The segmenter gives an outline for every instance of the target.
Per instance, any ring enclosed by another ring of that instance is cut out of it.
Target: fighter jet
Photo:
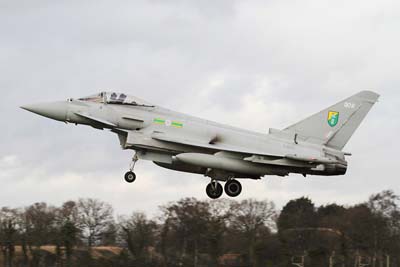
[[[137,178],[134,172],[135,163],[140,159],[153,161],[156,165],[176,171],[199,174],[211,179],[206,188],[207,195],[214,200],[222,196],[224,190],[229,197],[236,197],[241,193],[242,187],[238,179],[260,179],[267,175],[288,176],[291,172],[305,176],[310,175],[326,176],[345,175],[347,168],[346,156],[352,155],[342,150],[379,97],[377,93],[370,91],[362,91],[282,130],[270,129],[268,133],[258,133],[202,119],[167,109],[126,94],[113,92],[103,92],[91,96],[59,102],[26,105],[21,108],[55,120],[73,124],[87,125],[97,129],[106,129],[118,135],[122,149],[131,149],[135,151],[129,171],[125,175],[126,182],[131,183]],[[225,183],[223,188],[221,182]]]

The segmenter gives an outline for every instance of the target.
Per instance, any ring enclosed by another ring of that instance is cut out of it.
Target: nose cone
[[[52,102],[50,103],[46,103],[36,104],[21,106],[21,108],[45,117],[60,121],[64,121],[66,120],[66,116],[68,109],[68,103],[66,102]]]

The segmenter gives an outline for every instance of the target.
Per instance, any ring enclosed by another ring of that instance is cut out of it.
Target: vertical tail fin
[[[323,144],[336,149],[342,150],[360,124],[374,104],[376,103],[379,97],[377,93],[370,91],[362,91],[336,104],[297,123],[286,128],[284,131],[290,131],[296,133],[307,141],[318,144]]]

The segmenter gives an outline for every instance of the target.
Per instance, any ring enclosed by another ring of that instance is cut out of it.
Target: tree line
[[[135,212],[128,216],[114,216],[112,205],[96,199],[80,199],[76,201],[68,201],[59,206],[55,206],[44,203],[37,203],[21,208],[2,207],[0,211],[0,266],[11,267],[68,267],[83,266],[104,267],[131,266],[190,267],[213,266],[217,267],[300,266],[330,267],[342,266],[400,267],[400,197],[392,191],[388,190],[371,196],[366,202],[350,206],[331,204],[318,207],[307,197],[291,200],[279,212],[272,201],[250,199],[239,201],[225,199],[209,201],[186,198],[160,206],[159,215],[149,219],[145,213]]]

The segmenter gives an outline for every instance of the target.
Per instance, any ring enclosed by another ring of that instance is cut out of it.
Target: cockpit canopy
[[[128,105],[139,106],[152,107],[154,106],[145,101],[133,96],[127,95],[123,93],[109,92],[101,92],[101,93],[82,98],[77,99],[83,101],[112,104]]]

